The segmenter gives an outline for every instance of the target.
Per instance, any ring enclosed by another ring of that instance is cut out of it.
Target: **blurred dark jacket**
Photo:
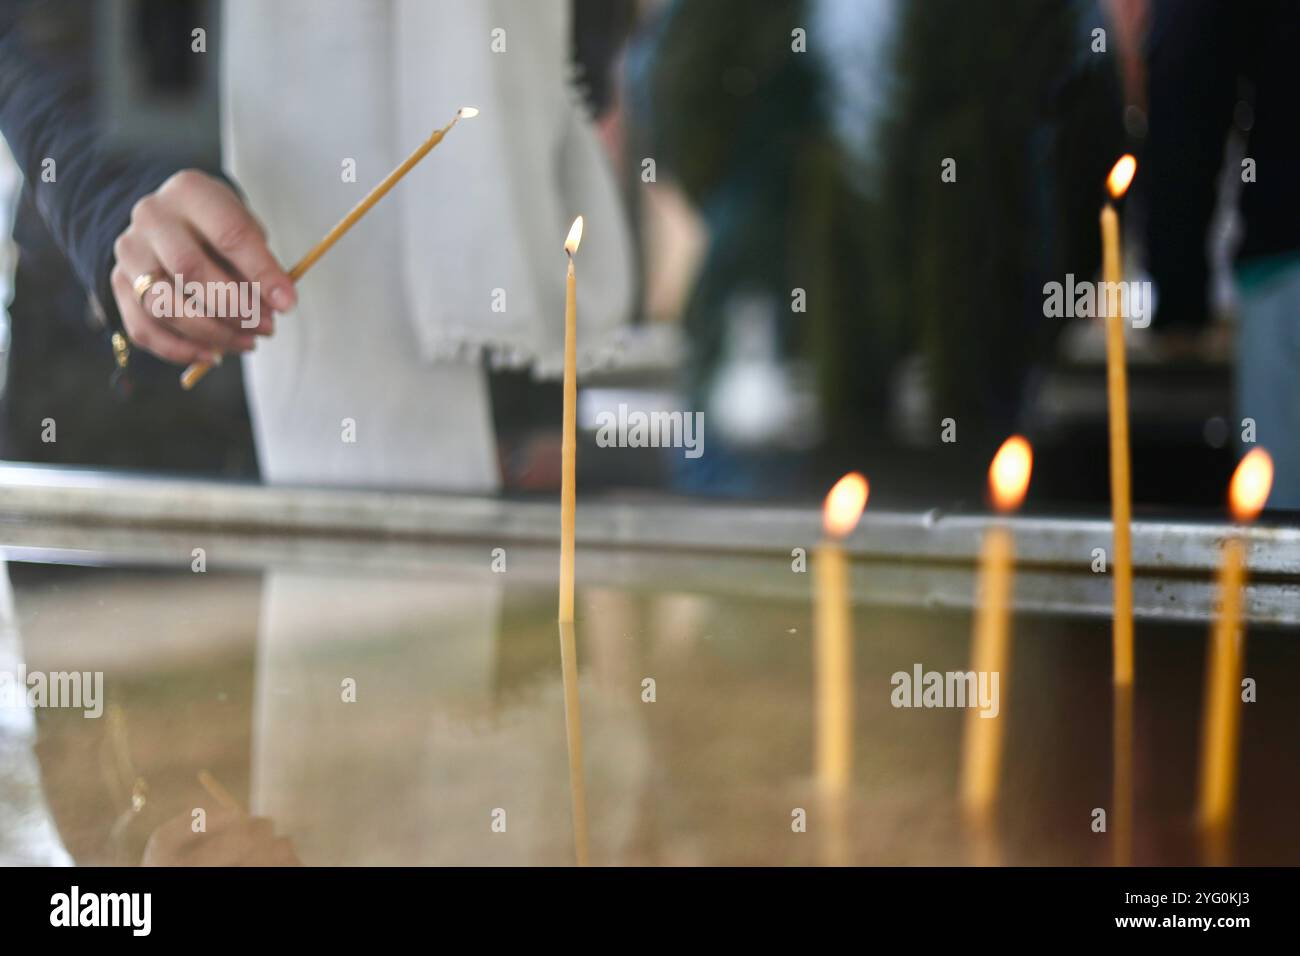
[[[56,464],[102,465],[253,477],[256,467],[238,363],[230,363],[198,390],[183,393],[177,386],[177,369],[136,348],[130,360],[130,390],[109,387],[114,366],[107,336],[120,322],[109,283],[115,237],[128,225],[133,204],[182,167],[200,167],[216,173],[216,156],[201,156],[164,136],[134,149],[111,136],[103,115],[96,38],[105,34],[104,12],[122,14],[147,78],[168,90],[169,63],[193,64],[189,32],[196,23],[211,28],[204,16],[211,5],[198,0],[153,0],[123,8],[66,0],[0,0],[0,130],[24,178],[12,232],[18,250],[0,419],[0,455],[10,459]],[[49,441],[45,421],[56,422],[55,441]]]
[[[1149,263],[1160,294],[1158,326],[1199,327],[1207,322],[1209,273],[1206,235],[1215,208],[1217,179],[1224,159],[1226,141],[1235,117],[1248,135],[1246,156],[1255,161],[1257,180],[1241,185],[1240,209],[1244,222],[1244,240],[1236,255],[1240,263],[1300,251],[1300,180],[1295,159],[1300,155],[1300,128],[1296,104],[1300,86],[1300,3],[1295,0],[1154,0],[1148,48],[1149,132],[1140,172],[1149,202]]]
[[[34,213],[85,288],[110,319],[117,318],[108,277],[113,264],[113,241],[129,222],[131,207],[137,199],[158,187],[178,167],[176,163],[145,155],[128,155],[108,147],[93,111],[93,51],[79,44],[77,34],[60,29],[60,17],[74,14],[86,24],[90,4],[42,4],[27,0],[4,0],[0,5],[0,129],[24,177],[23,220]],[[34,237],[33,222],[20,223],[23,236]]]

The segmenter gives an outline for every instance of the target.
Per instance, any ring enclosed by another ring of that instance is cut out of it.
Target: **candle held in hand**
[[[581,241],[584,222],[581,215],[573,222],[564,246],[568,259],[566,283],[563,400],[561,502],[561,552],[558,619],[561,623],[572,622],[574,618],[576,483],[576,278],[574,258]]]
[[[480,111],[474,107],[462,107],[448,124],[437,130],[374,188],[365,197],[289,270],[289,276],[295,283],[359,220],[438,144],[460,119],[476,117]],[[211,367],[210,363],[198,362],[186,368],[179,379],[183,390],[191,390],[207,373]]]

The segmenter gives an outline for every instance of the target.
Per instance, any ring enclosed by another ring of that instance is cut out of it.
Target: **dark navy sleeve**
[[[35,0],[0,0],[0,130],[19,167],[36,208],[82,285],[90,293],[113,328],[120,325],[109,282],[115,238],[127,227],[134,202],[154,190],[180,167],[173,161],[127,154],[106,144],[83,84],[73,82],[74,71],[83,67],[49,55],[27,34],[25,13],[30,12]],[[84,4],[79,15],[90,15]]]

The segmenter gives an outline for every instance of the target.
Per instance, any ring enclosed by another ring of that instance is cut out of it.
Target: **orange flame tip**
[[[1262,448],[1256,448],[1243,457],[1233,474],[1229,487],[1229,507],[1234,518],[1238,521],[1252,521],[1257,517],[1267,501],[1272,486],[1274,467],[1270,454]]]
[[[832,487],[825,500],[823,511],[823,520],[825,532],[832,538],[843,538],[853,531],[861,517],[867,502],[869,490],[867,479],[859,472],[851,472],[843,477]]]
[[[1032,470],[1032,448],[1025,438],[1016,434],[1006,440],[995,455],[989,470],[989,487],[994,506],[1000,512],[1008,512],[1017,509],[1023,501],[1027,491]]]
[[[1107,178],[1107,188],[1111,196],[1115,199],[1121,198],[1129,187],[1135,175],[1137,167],[1136,158],[1131,154],[1124,154],[1114,165]]]

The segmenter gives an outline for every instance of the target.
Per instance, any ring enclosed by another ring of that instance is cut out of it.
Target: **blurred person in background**
[[[716,396],[740,394],[754,434],[773,455],[755,456],[737,439],[691,479],[710,490],[754,495],[788,485],[799,458],[820,437],[828,475],[867,459],[903,473],[912,488],[934,470],[933,453],[899,450],[899,440],[937,448],[942,419],[955,418],[962,439],[943,453],[945,479],[969,462],[977,485],[992,450],[1009,431],[1028,428],[1029,397],[1053,354],[1063,323],[1043,316],[1042,285],[1069,272],[1091,276],[1099,265],[1096,220],[1100,184],[1123,143],[1115,58],[1091,54],[1090,29],[1103,21],[1099,4],[959,0],[901,5],[887,0],[785,0],[771,5],[671,3],[638,52],[648,62],[634,78],[653,153],[677,180],[708,226],[708,249],[683,319],[692,349],[687,379],[691,398],[707,409]],[[791,405],[802,361],[813,373],[820,421],[800,417]],[[768,374],[763,396],[751,372],[748,390],[726,390],[736,366],[758,369],[764,361],[781,372]],[[908,418],[920,420],[920,434],[906,433]]]
[[[1158,0],[1151,4],[1147,56],[1149,132],[1142,165],[1149,206],[1148,235],[1150,266],[1159,294],[1154,327],[1167,338],[1189,340],[1211,329],[1209,233],[1222,182],[1240,215],[1242,236],[1234,257],[1237,310],[1235,393],[1239,428],[1230,429],[1239,438],[1267,446],[1276,464],[1270,507],[1300,510],[1300,179],[1293,172],[1300,145],[1295,103],[1298,86],[1294,57],[1300,46],[1300,2],[1279,0],[1248,4],[1200,0]]]
[[[685,387],[690,400],[716,427],[706,461],[680,471],[679,479],[690,491],[736,495],[772,494],[788,488],[806,451],[822,432],[832,455],[850,456],[882,435],[889,375],[900,351],[898,328],[883,326],[871,300],[879,277],[872,268],[873,197],[856,177],[852,157],[837,125],[840,92],[828,56],[836,13],[843,19],[861,5],[793,0],[758,5],[726,0],[710,3],[672,2],[632,54],[633,116],[644,125],[648,148],[705,220],[707,249],[682,319],[690,350]],[[815,391],[821,414],[811,414],[798,393]],[[871,20],[888,32],[888,13]],[[801,380],[806,365],[814,381]],[[869,63],[881,63],[878,48]]]
[[[1043,3],[1035,0],[938,0],[904,5],[895,57],[897,78],[880,138],[884,155],[880,190],[886,285],[882,290],[890,322],[916,328],[929,399],[928,418],[936,441],[941,419],[953,418],[959,438],[955,450],[981,474],[993,449],[1012,431],[1031,430],[1030,399],[1055,350],[1064,322],[1044,316],[1043,284],[1067,275],[1094,276],[1100,264],[1096,220],[1104,178],[1124,145],[1116,58],[1093,53],[1091,30],[1105,25],[1097,2]],[[948,160],[951,177],[941,175]]]

